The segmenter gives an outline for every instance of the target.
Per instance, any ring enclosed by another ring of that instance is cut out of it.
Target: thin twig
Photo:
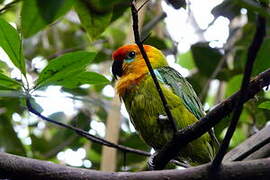
[[[263,16],[258,16],[258,21],[255,34],[252,42],[248,49],[247,61],[246,64],[243,78],[240,91],[239,98],[233,111],[233,114],[231,122],[224,139],[216,156],[212,163],[212,167],[215,171],[219,167],[222,161],[224,156],[226,153],[229,146],[230,141],[233,135],[237,125],[238,121],[239,118],[243,108],[244,100],[246,96],[246,92],[248,91],[248,87],[254,63],[258,52],[263,42],[263,40],[266,34],[266,20]]]
[[[90,134],[87,132],[79,128],[77,128],[73,126],[59,122],[44,116],[36,110],[35,110],[31,104],[30,99],[30,97],[27,97],[26,100],[27,109],[31,112],[39,117],[44,120],[57,125],[71,130],[75,132],[81,136],[86,138],[91,141],[96,143],[110,147],[115,148],[124,152],[129,152],[145,156],[149,156],[152,155],[148,152],[143,151],[135,149],[120,145],[116,144],[115,144],[104,139]]]
[[[153,80],[160,97],[164,108],[167,116],[171,124],[174,134],[177,132],[176,124],[169,109],[169,107],[166,99],[163,93],[159,83],[156,77],[150,62],[148,57],[145,51],[142,43],[138,26],[138,10],[137,10],[135,5],[135,1],[134,0],[131,4],[131,8],[133,23],[133,28],[135,41],[138,46],[143,57],[145,61],[151,76]]]

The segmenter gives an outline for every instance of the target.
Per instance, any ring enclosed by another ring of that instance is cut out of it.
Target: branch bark
[[[116,180],[120,179],[131,180],[159,180],[163,179],[178,180],[193,180],[197,179],[204,180],[208,179],[208,171],[210,164],[203,165],[182,170],[173,170],[151,171],[138,172],[134,173],[130,172],[117,172],[113,173],[90,170],[79,168],[74,168],[39,160],[32,159],[4,153],[0,153],[0,178],[12,178],[13,180],[20,179],[50,180],[88,180]],[[265,180],[270,179],[270,158],[265,159],[228,163],[224,163],[218,175],[220,180],[246,180],[250,179],[255,180]]]
[[[225,162],[232,161],[239,161],[247,159],[251,160],[252,159],[256,159],[265,157],[270,151],[270,126],[267,126],[246,140],[238,146],[229,152],[225,155],[224,160]]]

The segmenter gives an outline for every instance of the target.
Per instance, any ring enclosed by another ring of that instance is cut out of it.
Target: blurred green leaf
[[[104,31],[110,23],[111,22],[112,14],[112,9],[104,11],[105,12],[96,12],[95,8],[93,7],[91,2],[87,0],[77,0],[75,5],[75,9],[79,17],[83,27],[85,28],[91,41],[93,41],[97,39]]]
[[[226,90],[225,97],[229,97],[230,96],[237,91],[241,89],[240,88],[243,76],[242,74],[238,75],[237,75],[231,78],[228,82]]]
[[[218,49],[213,48],[209,47],[208,43],[198,43],[194,45],[192,45],[191,49],[194,61],[197,67],[202,74],[208,77],[209,77],[212,75],[216,68],[222,57],[222,55],[219,51]]]
[[[42,86],[46,86],[52,84],[57,84],[63,82],[64,80],[68,80],[72,78],[80,73],[84,72],[86,67],[94,58],[96,54],[96,53],[93,52],[79,51],[78,52],[74,52],[65,54],[50,61],[49,63],[40,74],[38,80],[37,78],[36,88],[40,88]]]
[[[239,126],[241,127],[237,127],[233,135],[232,139],[230,143],[230,147],[233,148],[240,144],[242,142],[247,138],[247,135],[246,128],[243,127],[245,126]]]
[[[233,0],[224,0],[223,2],[214,8],[213,9],[211,12],[215,17],[216,19],[218,16],[222,16],[226,17],[231,20],[235,17],[239,15],[240,15],[241,5],[240,7],[238,3],[237,5],[237,1]]]
[[[270,18],[268,17],[270,17],[270,13],[269,13],[268,9],[262,7],[259,2],[251,0],[239,0],[237,1],[242,8],[247,8],[248,10],[256,12],[263,16]]]
[[[192,54],[192,52],[190,51],[186,51],[188,52],[179,55],[178,58],[177,63],[183,67],[188,69],[190,70],[194,68],[195,66],[194,60]]]
[[[27,38],[33,35],[44,28],[48,25],[52,23],[57,19],[65,14],[70,10],[75,1],[76,0],[45,0],[47,1],[41,0],[24,0],[21,12],[22,33],[25,38]]]
[[[154,36],[151,36],[143,43],[154,46],[157,48],[161,50],[167,49],[168,48],[164,40],[163,40],[158,37]]]
[[[9,68],[7,64],[5,64],[7,63],[0,60],[0,73],[1,73],[5,74]]]
[[[266,101],[262,103],[257,107],[260,108],[270,110],[270,101]]]
[[[0,89],[18,89],[22,86],[21,83],[20,83],[16,81],[1,73],[0,74]]]
[[[252,73],[254,76],[259,74],[259,73],[264,71],[269,68],[270,68],[270,61],[269,57],[270,47],[270,38],[266,38],[268,39],[265,39],[259,51],[255,61],[253,69],[253,73]]]
[[[7,22],[1,18],[0,19],[0,45],[4,50],[6,52],[10,59],[16,67],[20,69],[20,70],[24,75],[26,74],[25,63],[24,58],[22,53],[23,53],[21,41],[19,34],[18,34],[16,29],[14,28]]]
[[[79,74],[69,78],[70,79],[65,79],[64,81],[57,83],[59,84],[65,86],[63,87],[71,88],[75,88],[81,85],[86,84],[96,84],[94,85],[101,84],[106,84],[110,83],[110,81],[102,75],[94,72],[81,72],[83,73],[79,73]]]
[[[18,137],[17,138],[17,133],[14,131],[13,126],[11,122],[11,118],[9,118],[5,115],[0,114],[0,133],[1,131],[0,140],[0,148],[4,150],[5,152],[20,155],[25,156],[26,154],[25,150],[22,143]]]

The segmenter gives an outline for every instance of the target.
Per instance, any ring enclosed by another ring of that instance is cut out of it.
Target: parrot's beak
[[[112,65],[112,73],[115,79],[117,79],[117,77],[121,77],[123,74],[123,70],[122,66],[123,64],[123,60],[114,60],[113,64]]]

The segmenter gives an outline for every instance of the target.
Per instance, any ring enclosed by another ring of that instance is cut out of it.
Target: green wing
[[[155,68],[155,73],[158,79],[163,83],[167,85],[171,88],[172,88],[173,92],[182,99],[184,104],[189,111],[193,113],[198,120],[202,118],[204,114],[203,108],[201,103],[195,92],[189,82],[178,72],[174,69],[168,66],[160,68],[156,69]]]
[[[172,89],[174,93],[182,99],[184,104],[189,111],[193,113],[198,120],[199,120],[205,115],[202,104],[201,103],[194,90],[188,81],[178,72],[174,69],[168,66],[160,68],[154,70],[155,73],[158,79],[163,83],[167,85]],[[210,135],[212,140],[213,140],[213,144],[212,145],[217,148],[219,145],[219,143],[216,137],[215,137],[213,129],[209,130]]]

